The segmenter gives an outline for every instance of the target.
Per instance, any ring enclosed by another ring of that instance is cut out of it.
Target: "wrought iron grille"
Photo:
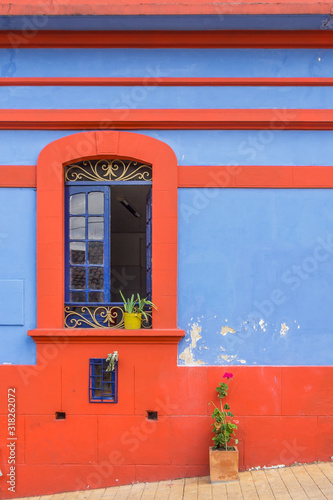
[[[65,182],[90,181],[152,181],[152,166],[150,165],[129,160],[117,159],[98,159],[96,160],[87,160],[68,165],[65,169]]]
[[[89,360],[89,401],[95,403],[99,403],[103,402],[108,403],[118,403],[118,362],[115,363],[115,369],[112,371],[107,371],[108,364],[105,359],[93,358]]]
[[[100,305],[92,306],[80,305],[76,306],[70,305],[65,305],[65,327],[70,328],[94,328],[115,329],[124,328],[124,309],[120,304],[115,303],[108,305]],[[152,322],[152,308],[145,310],[148,319],[143,318],[141,328],[151,328]]]

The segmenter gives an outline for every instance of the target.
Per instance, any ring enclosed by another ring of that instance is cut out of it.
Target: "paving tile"
[[[293,473],[302,486],[305,492],[311,500],[326,500],[326,498],[303,466],[299,466],[290,468]]]
[[[66,493],[57,493],[59,494],[55,494],[52,496],[52,500],[64,500]]]
[[[291,497],[296,500],[308,500],[308,497],[304,491],[304,490],[299,482],[296,478],[292,471],[288,468],[279,469],[279,474],[287,489]]]
[[[186,478],[185,481],[184,491],[183,496],[183,500],[197,500],[198,496],[198,489],[199,479],[197,478]]]
[[[181,500],[183,497],[183,493],[185,481],[184,479],[178,479],[172,481],[171,486],[169,497],[169,500]]]
[[[82,491],[79,491],[76,497],[75,496],[75,500],[87,500],[91,494],[93,490],[86,490]]]
[[[332,498],[333,500],[333,485],[328,479],[326,476],[316,464],[313,464],[309,465],[304,465],[305,469],[317,485],[321,491],[327,498]]]
[[[115,496],[114,497],[115,500],[126,500],[130,498],[129,496],[132,485],[127,485],[123,486],[119,486],[119,488]]]
[[[258,495],[255,487],[251,473],[248,471],[244,472],[239,473],[239,481],[243,497],[247,500],[258,500]]]
[[[253,480],[258,496],[260,500],[275,500],[273,493],[264,471],[260,470],[256,471],[251,472],[251,473]]]
[[[129,498],[132,500],[140,500],[142,496],[142,494],[145,488],[145,483],[136,483],[138,484],[133,484],[132,487],[130,491]]]
[[[228,498],[229,500],[229,498],[233,500],[243,500],[243,497],[239,481],[234,481],[230,482],[226,482],[226,486]]]
[[[198,491],[198,497],[197,495],[198,500],[212,500],[213,496],[212,495],[212,489],[210,479],[209,477],[201,477],[203,478],[199,478]]]
[[[272,469],[268,470],[265,470],[265,474],[271,487],[273,494],[277,499],[282,500],[292,500],[292,498],[289,494],[287,489],[279,474],[279,473],[278,469]]]
[[[109,487],[111,488],[106,488],[105,492],[103,495],[102,500],[113,500],[118,491],[119,487]]]
[[[143,499],[148,500],[152,500],[156,497],[156,493],[158,489],[159,483],[157,482],[153,482],[155,483],[145,483],[145,487],[143,491],[142,498]]]
[[[158,487],[155,498],[157,500],[168,500],[171,488],[171,481],[162,481],[158,483]],[[143,500],[143,496],[142,499]]]
[[[228,499],[227,494],[226,484],[224,483],[213,483],[212,486],[213,500],[226,500]]]
[[[93,500],[98,500],[102,498],[106,490],[106,488],[101,488],[99,489],[95,489],[91,491],[91,495],[89,496],[89,500],[95,499]],[[52,500],[54,500],[53,497]]]
[[[329,481],[333,484],[333,462],[329,463],[319,463],[318,465],[319,469],[323,472]]]
[[[168,500],[169,498],[170,493],[171,489],[171,481],[162,481],[158,483],[158,488],[156,492],[155,499],[158,500]],[[142,499],[143,500],[143,496]]]
[[[80,492],[81,491],[76,491],[72,492],[67,492],[65,495],[64,500],[75,500],[78,496]],[[41,499],[44,497],[40,497]]]

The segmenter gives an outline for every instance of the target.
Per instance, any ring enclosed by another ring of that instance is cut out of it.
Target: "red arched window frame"
[[[141,134],[110,131],[98,131],[73,134],[50,143],[40,153],[37,164],[37,329],[64,329],[64,297],[65,289],[64,236],[64,168],[66,164],[90,158],[121,158],[150,163],[153,167],[152,208],[153,217],[152,228],[152,297],[159,311],[153,315],[153,329],[177,329],[177,159],[172,149],[163,142]]]

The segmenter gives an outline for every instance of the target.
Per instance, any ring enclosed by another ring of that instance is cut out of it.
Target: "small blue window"
[[[105,359],[95,358],[89,359],[89,401],[97,403],[118,403],[118,362],[115,363],[115,367],[113,371],[107,371],[108,363]]]

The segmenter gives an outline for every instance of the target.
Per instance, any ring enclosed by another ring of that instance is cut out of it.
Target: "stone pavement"
[[[225,483],[211,484],[208,477],[179,479],[153,483],[139,483],[130,485],[106,488],[96,490],[71,492],[37,497],[29,497],[29,500],[170,500],[308,500],[333,500],[333,462],[330,462],[271,469],[247,471],[239,473],[239,481]]]

